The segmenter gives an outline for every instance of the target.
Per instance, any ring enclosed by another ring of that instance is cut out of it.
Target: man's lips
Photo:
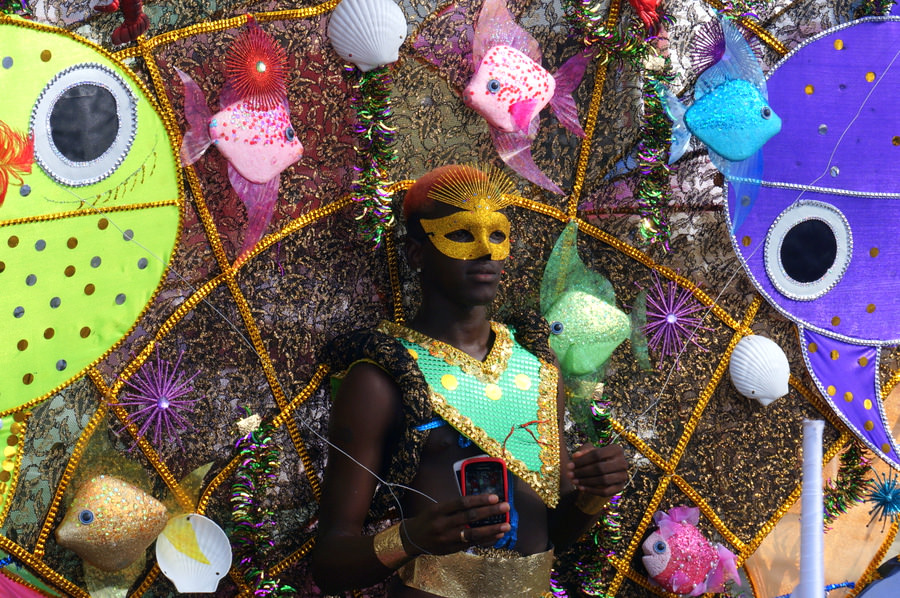
[[[492,282],[498,279],[500,275],[500,269],[486,264],[484,265],[480,265],[474,266],[467,270],[466,275],[470,278],[480,282]]]

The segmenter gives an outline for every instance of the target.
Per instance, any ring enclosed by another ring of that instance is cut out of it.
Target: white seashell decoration
[[[741,339],[732,352],[729,367],[729,371],[732,382],[739,393],[745,397],[755,399],[765,406],[788,393],[789,385],[790,368],[787,357],[779,345],[770,339],[759,335],[750,335]]]
[[[232,554],[230,542],[224,531],[213,521],[201,515],[195,514],[187,514],[171,518],[156,543],[156,555],[159,568],[174,584],[179,593],[214,593],[220,580],[227,574],[231,566]]]
[[[407,23],[401,8],[391,0],[342,0],[334,10],[328,23],[328,36],[333,47],[341,58],[356,65],[363,72],[397,61],[399,49],[407,35]]]

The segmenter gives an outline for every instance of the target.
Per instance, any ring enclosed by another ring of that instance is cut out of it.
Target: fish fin
[[[687,574],[682,571],[675,571],[669,580],[669,584],[674,592],[675,591],[682,586],[689,583],[690,579]]]
[[[553,75],[556,83],[554,95],[550,101],[551,109],[561,124],[568,130],[579,137],[583,138],[585,134],[579,121],[577,107],[572,94],[582,81],[589,60],[587,52],[579,52],[564,63]]]
[[[226,82],[220,91],[219,100],[220,109],[224,109],[231,105],[241,100],[240,96],[233,86],[227,82]]]
[[[731,216],[732,225],[731,232],[735,233],[741,226],[752,209],[757,198],[762,178],[764,164],[762,148],[746,160],[731,162],[710,149],[709,154],[712,162],[728,179],[733,188],[734,195],[733,210]]]
[[[707,592],[707,584],[705,580],[695,585],[689,594],[686,594],[691,597],[701,596]]]
[[[240,253],[242,255],[254,247],[261,238],[267,229],[272,217],[280,183],[280,177],[275,177],[264,183],[254,183],[246,179],[229,162],[228,169],[228,176],[233,188],[246,207],[247,215],[247,227],[244,234],[244,241]]]
[[[702,73],[695,84],[694,93],[695,102],[717,87],[725,80],[746,80],[759,90],[764,99],[768,99],[765,78],[756,55],[742,34],[729,18],[719,16],[720,22],[725,40],[725,51],[719,61]]]
[[[695,527],[699,524],[699,508],[680,505],[669,510],[669,517],[673,520],[680,523],[686,523]]]
[[[116,12],[119,8],[119,0],[113,0],[108,4],[104,4],[96,5],[94,8],[95,11],[106,13],[111,13]]]
[[[491,136],[500,157],[509,167],[521,176],[535,184],[551,192],[563,195],[562,189],[546,176],[537,166],[534,162],[531,153],[531,147],[537,131],[538,117],[534,117],[530,125],[528,135],[523,132],[507,133],[491,127]]]
[[[817,387],[830,406],[857,437],[875,453],[895,468],[900,468],[898,445],[885,424],[888,420],[884,410],[883,399],[878,383],[879,351],[877,347],[848,343],[799,327],[804,360]],[[810,343],[815,343],[817,351],[809,352]],[[840,359],[831,359],[835,351]],[[851,396],[853,400],[845,401],[844,396]],[[865,409],[867,402],[873,409]],[[866,429],[871,423],[871,430]]]
[[[516,23],[509,11],[504,0],[485,0],[480,11],[474,30],[474,34],[472,43],[473,63],[475,67],[480,64],[483,57],[491,47],[499,45],[507,45],[521,52],[540,65],[542,61],[540,47],[536,39]]]
[[[729,580],[734,580],[739,586],[741,584],[736,565],[736,556],[729,550],[720,544],[716,544],[715,546],[718,557],[716,565],[707,577],[706,582],[706,592],[720,592],[724,590],[725,583]]]
[[[184,135],[180,153],[184,166],[192,164],[197,161],[212,143],[209,133],[209,123],[213,115],[207,105],[202,90],[190,76],[178,69],[175,69],[184,86],[184,110],[188,128]]]
[[[667,539],[681,530],[681,524],[670,518],[665,518],[657,521],[659,532],[664,539]]]
[[[413,50],[420,58],[437,69],[440,74],[455,88],[463,88],[471,78],[480,62],[480,57],[476,63],[472,48],[474,33],[475,8],[469,3],[461,4],[453,2],[426,19],[419,28],[419,32],[412,44]]]
[[[672,164],[678,160],[686,151],[691,138],[691,132],[687,129],[684,118],[687,108],[668,88],[661,84],[656,86],[656,92],[662,104],[664,110],[672,122],[672,131],[670,145],[668,164]]]
[[[526,131],[532,119],[532,114],[537,103],[536,99],[526,99],[528,100],[518,101],[510,105],[509,111],[517,128],[521,131]]]

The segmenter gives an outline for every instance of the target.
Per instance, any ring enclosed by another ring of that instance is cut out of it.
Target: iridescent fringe
[[[27,0],[0,0],[0,13],[7,14],[13,14],[30,18],[33,16],[33,10],[30,4]]]
[[[609,581],[615,576],[615,569],[610,560],[622,539],[619,505],[622,495],[617,495],[612,498],[595,525],[570,549],[559,555],[551,577],[551,588],[553,596],[560,598],[571,596],[593,596],[601,598],[614,598],[607,592]],[[601,446],[611,443],[612,428],[609,422],[609,402],[604,401],[594,401],[592,408],[595,420],[595,430]]]
[[[837,475],[834,481],[829,480],[824,489],[824,521],[827,526],[854,504],[864,501],[866,492],[872,488],[872,480],[865,478],[872,471],[871,460],[865,448],[857,442],[852,442],[845,452],[839,457],[840,463]]]
[[[276,527],[273,510],[264,503],[277,475],[280,451],[272,442],[271,436],[272,426],[266,423],[240,439],[236,445],[241,459],[232,486],[232,529],[230,534],[237,568],[255,596],[274,597],[296,596],[296,590],[288,585],[281,585],[277,579],[267,579],[265,569],[260,565],[274,546],[272,534]]]
[[[892,8],[896,2],[893,0],[862,0],[861,4],[856,9],[854,13],[854,18],[857,19],[869,16],[885,16],[890,14]]]
[[[641,176],[635,194],[641,210],[640,235],[648,243],[659,243],[668,252],[669,226],[661,211],[670,201],[669,180],[672,170],[668,164],[668,152],[671,136],[671,123],[663,110],[655,89],[660,83],[671,81],[671,68],[669,59],[665,57],[665,69],[661,74],[644,67],[653,50],[649,42],[652,38],[645,38],[642,25],[636,19],[624,34],[617,28],[610,28],[603,13],[606,4],[595,0],[567,0],[565,5],[567,20],[585,45],[596,49],[603,63],[611,59],[625,62],[642,75],[644,108],[640,142],[638,146],[638,170]],[[661,22],[673,23],[672,17],[662,15]]]
[[[357,115],[355,130],[358,138],[358,159],[355,168],[357,176],[352,185],[352,199],[360,205],[362,211],[355,217],[359,224],[359,231],[365,240],[374,243],[374,248],[379,247],[387,230],[395,224],[391,203],[391,195],[388,190],[387,165],[396,158],[396,150],[392,147],[396,130],[388,125],[392,113],[391,98],[393,81],[388,66],[383,66],[364,73],[351,65],[344,68],[350,77],[355,77],[354,94],[351,103]]]

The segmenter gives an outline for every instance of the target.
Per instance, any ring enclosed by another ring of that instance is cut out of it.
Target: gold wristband
[[[384,566],[393,569],[397,569],[410,558],[404,548],[400,534],[400,522],[378,533],[374,537],[374,551],[377,558]]]
[[[588,515],[596,515],[602,511],[609,502],[609,498],[591,494],[579,491],[574,502],[576,508]]]

